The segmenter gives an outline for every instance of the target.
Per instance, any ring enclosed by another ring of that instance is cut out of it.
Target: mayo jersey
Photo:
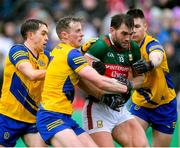
[[[96,60],[100,60],[101,61],[105,64],[106,68],[105,75],[112,78],[115,78],[121,75],[122,75],[127,78],[128,76],[129,69],[132,64],[137,61],[140,60],[141,56],[140,53],[140,49],[138,45],[133,41],[130,42],[130,46],[129,49],[125,50],[117,48],[113,43],[111,40],[109,35],[101,35],[99,39],[90,47],[86,54],[90,57],[96,61]]]
[[[46,74],[44,87],[42,95],[42,107],[46,110],[62,113],[70,115],[73,113],[72,102],[74,98],[75,90],[75,86],[78,82],[79,81],[77,72],[78,72],[89,64],[87,62],[84,57],[78,50],[71,46],[66,44],[60,43],[53,49],[51,54],[52,58],[52,59],[48,67]]]
[[[139,89],[133,92],[132,101],[137,105],[149,108],[155,108],[163,104],[169,103],[172,99],[173,100],[176,96],[173,83],[171,79],[168,67],[165,50],[163,48],[157,40],[148,35],[146,35],[140,46],[142,58],[149,62],[149,56],[150,52],[154,51],[163,53],[163,60],[161,64],[157,67],[150,71],[146,73],[145,74],[145,79],[142,85],[142,88]]]
[[[48,64],[50,60],[50,56],[48,51],[42,51],[39,55],[37,59],[33,54],[25,45],[19,45],[21,44],[13,46],[10,50],[9,53],[10,54],[6,57],[4,73],[4,78],[2,90],[2,93],[0,101],[0,113],[17,120],[29,123],[35,123],[36,121],[36,115],[41,97],[41,93],[43,88],[44,81],[43,80],[35,81],[31,81],[24,75],[19,71],[17,69],[18,65],[23,62],[30,62],[32,65],[34,69],[47,69]]]

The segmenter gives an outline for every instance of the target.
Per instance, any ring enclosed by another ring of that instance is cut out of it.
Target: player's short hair
[[[132,9],[128,10],[129,11],[125,14],[131,15],[130,16],[134,18],[132,19],[137,18],[145,19],[145,17],[143,11],[140,9]]]
[[[21,34],[24,40],[28,39],[27,38],[27,32],[35,32],[39,29],[41,25],[45,25],[47,27],[49,26],[44,22],[40,20],[34,19],[29,19],[25,21],[21,26]]]
[[[122,24],[124,24],[130,29],[134,27],[134,21],[132,17],[126,14],[117,14],[113,16],[112,15],[111,22],[111,27],[116,28],[114,29],[118,29]]]
[[[70,28],[69,24],[72,22],[80,22],[81,23],[83,19],[80,17],[71,16],[67,16],[62,18],[57,22],[56,28],[56,32],[58,36],[59,36],[62,31],[68,31],[69,27]]]

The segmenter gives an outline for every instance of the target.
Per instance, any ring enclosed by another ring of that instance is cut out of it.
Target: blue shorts
[[[177,119],[177,100],[175,99],[170,102],[170,103],[162,105],[158,107],[153,109],[149,108],[141,107],[133,103],[132,104],[130,108],[130,112],[134,115],[135,115],[149,123],[153,129],[157,130],[163,133],[169,134],[173,134],[175,127]]]
[[[2,145],[6,147],[14,147],[16,145],[16,141],[21,137],[26,134],[31,133],[35,133],[39,132],[37,130],[36,124],[32,124],[19,121],[15,120],[4,115],[0,114],[0,145]]]
[[[48,144],[50,144],[50,139],[57,133],[65,129],[72,129],[75,133],[77,135],[81,135],[79,134],[86,132],[76,123],[77,122],[73,120],[70,115],[63,114],[55,112],[50,112],[52,111],[45,110],[41,108],[38,112],[37,115],[37,126],[38,130],[42,137],[44,141]]]

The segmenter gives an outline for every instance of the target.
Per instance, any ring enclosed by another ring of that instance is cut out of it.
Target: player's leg
[[[14,147],[16,143],[17,140],[21,137],[24,126],[24,123],[21,122],[8,117],[2,114],[0,114],[0,147]]]
[[[116,119],[112,118],[112,113],[108,110],[112,110],[109,107],[104,104],[100,103],[96,103],[88,100],[87,99],[83,108],[82,115],[83,121],[83,125],[84,129],[88,132],[97,145],[101,147],[114,147],[113,140],[111,133],[113,128],[114,128],[116,121]],[[115,110],[114,112],[116,112]]]
[[[113,140],[112,136],[110,132],[103,131],[101,132],[97,132],[90,134],[90,135],[94,141],[95,141],[98,146],[103,147],[114,147]]]
[[[112,134],[114,138],[117,142],[123,146],[132,147],[145,147],[149,146],[148,143],[145,133],[143,129],[136,119],[127,111],[126,107],[124,107],[121,116],[121,120],[120,120],[118,125],[113,129],[113,133]],[[148,126],[144,121],[143,125],[147,127]]]
[[[155,147],[169,147],[170,145],[171,139],[174,132],[177,119],[177,104],[176,99],[175,99],[170,102],[170,103],[162,105],[157,108],[152,110],[150,115],[151,115],[152,124],[153,134],[153,142],[152,146]]]
[[[84,146],[89,147],[97,147],[97,145],[90,136],[90,135],[85,132],[83,133],[78,136],[78,137],[83,144]]]
[[[169,134],[163,133],[153,129],[153,133],[152,142],[153,147],[169,147],[171,142],[172,134]]]
[[[45,144],[45,143],[38,132],[36,133],[29,133],[23,136],[23,140],[25,144],[29,147],[45,147],[49,146]]]
[[[72,129],[65,129],[61,131],[60,131],[53,136],[50,141],[53,146],[56,147],[61,147],[59,146],[64,147],[82,147],[84,146],[79,139]]]
[[[81,141],[78,136],[83,133],[85,132],[71,117],[70,115],[63,114],[56,112],[51,112],[46,110],[42,110],[40,109],[37,115],[37,126],[38,130],[42,137],[45,142],[49,144],[53,144],[51,145],[57,147],[63,146],[61,147],[85,147]],[[92,140],[91,138],[90,141]]]

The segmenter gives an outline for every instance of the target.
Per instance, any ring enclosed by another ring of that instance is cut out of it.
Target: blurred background
[[[20,34],[20,27],[23,21],[30,18],[35,18],[40,19],[46,22],[49,26],[49,40],[46,49],[47,50],[51,51],[54,46],[58,43],[58,39],[55,30],[55,25],[59,18],[69,15],[75,15],[83,17],[85,19],[84,26],[84,42],[91,37],[97,37],[101,34],[105,34],[109,32],[109,28],[110,20],[111,16],[117,13],[126,13],[127,10],[131,8],[141,8],[144,12],[148,22],[149,28],[149,33],[158,39],[164,47],[166,51],[170,69],[177,94],[178,104],[178,111],[180,111],[180,44],[180,0],[0,0],[0,95],[1,93],[1,89],[3,78],[2,79],[5,58],[13,44],[23,42],[22,38]],[[81,110],[84,102],[81,90],[79,90],[74,101],[74,106],[76,110]]]

